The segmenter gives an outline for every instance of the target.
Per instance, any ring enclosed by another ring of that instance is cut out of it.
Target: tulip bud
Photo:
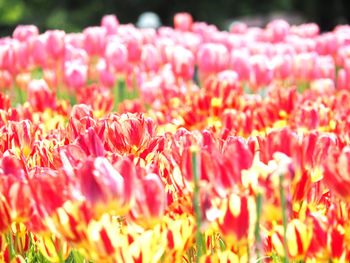
[[[182,12],[184,13],[177,13],[174,17],[174,28],[183,31],[190,31],[192,27],[193,21],[193,20],[192,16],[188,13]]]
[[[47,36],[46,46],[46,50],[49,56],[56,60],[63,58],[65,47],[65,32],[60,30],[51,30],[46,32]]]
[[[172,69],[176,76],[180,77],[187,81],[188,80],[192,79],[194,72],[194,58],[193,53],[189,51],[189,50],[179,46],[175,47],[172,53],[171,62]]]
[[[96,55],[101,56],[104,54],[106,43],[107,29],[104,27],[87,27],[83,32],[85,38],[84,41],[84,47],[87,53],[91,56],[92,56]]]
[[[75,89],[78,89],[85,85],[86,81],[87,81],[88,67],[80,62],[76,61],[68,62],[68,60],[65,64],[65,81],[68,86]]]
[[[112,43],[108,43],[105,54],[105,57],[108,64],[111,68],[112,69],[118,72],[124,72],[128,61],[128,52],[126,47],[124,44],[116,42],[110,42]]]
[[[39,33],[39,32],[38,28],[34,25],[18,25],[13,32],[13,38],[23,42],[27,41],[29,38],[37,36]]]
[[[206,74],[216,73],[224,70],[227,69],[229,61],[229,54],[227,49],[224,45],[220,44],[207,43],[198,48],[197,57],[197,62],[199,69],[201,73]]]
[[[158,51],[155,46],[148,44],[144,46],[143,47],[142,49],[141,62],[147,72],[151,71],[152,72],[157,72],[159,67],[159,60],[160,62]]]
[[[104,15],[101,21],[101,26],[107,29],[107,35],[115,35],[117,33],[117,29],[119,25],[119,22],[116,16],[114,15]]]

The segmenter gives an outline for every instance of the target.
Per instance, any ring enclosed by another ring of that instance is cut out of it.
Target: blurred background
[[[57,1],[51,0],[0,0],[0,36],[10,35],[17,24],[36,24],[42,32],[48,29],[62,29],[68,32],[77,32],[88,26],[99,25],[101,17],[105,14],[116,14],[121,23],[136,23],[141,14],[149,11],[158,14],[162,25],[172,26],[173,15],[178,12],[188,12],[192,14],[195,21],[203,21],[216,25],[222,30],[227,30],[232,22],[239,21],[245,22],[251,26],[265,26],[271,19],[284,17],[292,24],[299,24],[303,22],[315,22],[319,24],[322,31],[332,30],[336,24],[347,24],[350,20],[350,0],[344,0],[229,0],[166,0],[127,0],[123,1],[107,0],[61,0]]]

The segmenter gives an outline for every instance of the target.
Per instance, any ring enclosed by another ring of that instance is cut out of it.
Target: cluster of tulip
[[[1,262],[190,262],[285,262],[294,261],[317,262],[348,262],[350,258],[350,92],[350,26],[338,26],[331,32],[321,33],[316,23],[293,26],[282,20],[273,21],[264,28],[251,28],[241,23],[234,24],[230,32],[220,31],[213,25],[193,21],[189,14],[181,13],[174,16],[174,28],[142,29],[120,24],[114,15],[104,16],[100,26],[87,28],[81,33],[68,33],[52,29],[40,35],[36,26],[18,26],[11,37],[0,38],[0,216],[0,258]]]

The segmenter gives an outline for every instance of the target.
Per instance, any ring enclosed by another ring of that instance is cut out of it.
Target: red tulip
[[[177,13],[174,17],[174,28],[183,31],[190,31],[192,26],[193,20],[192,16],[188,13]]]
[[[45,80],[41,79],[42,80],[32,80],[28,85],[28,100],[31,105],[34,109],[35,110],[39,111],[43,111],[48,108],[55,109],[56,107],[56,98],[54,90],[50,90]]]

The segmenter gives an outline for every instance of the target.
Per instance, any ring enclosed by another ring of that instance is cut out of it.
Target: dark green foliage
[[[41,32],[48,29],[62,29],[68,32],[76,31],[80,31],[85,27],[99,24],[101,17],[105,14],[116,14],[121,23],[135,23],[138,17],[142,12],[149,11],[155,12],[160,16],[161,20],[164,25],[172,25],[172,19],[174,14],[181,11],[186,11],[191,13],[196,21],[204,21],[218,25],[222,29],[226,29],[228,19],[233,21],[236,17],[248,15],[262,15],[277,11],[290,12],[300,15],[307,21],[317,22],[321,26],[322,30],[331,30],[336,24],[345,23],[350,20],[350,13],[346,11],[350,9],[350,1],[344,0],[310,0],[306,1],[302,0],[221,0],[214,1],[208,0],[197,1],[191,0],[183,0],[179,1],[171,0],[166,1],[160,0],[147,1],[145,0],[130,0],[126,1],[104,0],[65,0],[57,1],[35,0],[0,0],[0,36],[10,35],[17,24],[34,24],[39,26]]]

